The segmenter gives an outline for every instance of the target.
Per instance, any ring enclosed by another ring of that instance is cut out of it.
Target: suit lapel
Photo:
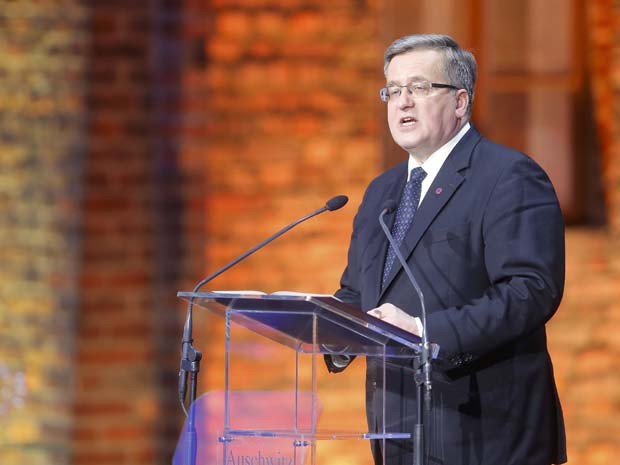
[[[415,215],[413,222],[401,245],[401,252],[405,260],[409,257],[435,218],[458,189],[465,177],[460,172],[469,166],[473,149],[480,139],[480,134],[472,127],[459,142],[448,157],[432,183]],[[381,299],[384,292],[402,268],[400,261],[396,258],[384,289],[379,291],[377,302]],[[385,251],[381,260],[382,268],[385,260]],[[378,279],[380,287],[381,276]],[[387,246],[383,248],[387,250]]]

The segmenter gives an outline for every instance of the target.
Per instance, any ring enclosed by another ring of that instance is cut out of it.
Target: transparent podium
[[[364,421],[350,425],[342,415],[324,416],[323,390],[338,382],[341,374],[328,374],[323,355],[372,356],[382,365],[383,377],[377,387],[385,411],[385,365],[393,358],[414,358],[422,351],[420,338],[371,316],[331,296],[290,293],[263,294],[247,292],[179,292],[178,296],[223,318],[224,343],[223,378],[224,389],[202,395],[192,404],[173,459],[173,465],[275,465],[329,463],[328,452],[321,456],[316,451],[334,449],[328,445],[317,449],[317,445],[335,441],[386,440],[412,440],[411,432],[386,430],[386,424],[378,425],[375,431],[369,431]],[[357,408],[363,418],[364,402],[362,397]],[[355,382],[363,387],[363,376]],[[433,356],[439,347],[432,345]]]

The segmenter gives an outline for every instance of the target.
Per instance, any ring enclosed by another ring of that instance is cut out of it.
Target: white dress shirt
[[[456,145],[470,128],[470,124],[468,121],[454,137],[434,152],[420,165],[418,161],[410,153],[408,161],[408,181],[412,170],[412,169],[421,166],[427,174],[422,183],[420,199],[420,204],[448,156]]]

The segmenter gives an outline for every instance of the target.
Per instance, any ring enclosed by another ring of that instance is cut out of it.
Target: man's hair
[[[416,34],[403,37],[396,40],[388,47],[384,55],[384,74],[387,74],[387,70],[390,63],[395,56],[416,50],[434,50],[443,54],[443,61],[442,66],[444,75],[448,81],[447,83],[466,90],[469,97],[468,114],[471,114],[471,110],[474,98],[474,90],[477,73],[477,65],[473,54],[465,50],[461,49],[457,42],[449,36],[436,34]]]

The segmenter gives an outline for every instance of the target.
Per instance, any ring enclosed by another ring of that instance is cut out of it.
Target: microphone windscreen
[[[392,213],[397,207],[396,201],[392,199],[387,199],[383,204],[381,209],[382,213],[384,211],[387,213]]]
[[[327,210],[332,211],[342,208],[348,201],[348,197],[344,195],[340,195],[335,197],[334,197],[329,200],[326,202],[326,206]]]

